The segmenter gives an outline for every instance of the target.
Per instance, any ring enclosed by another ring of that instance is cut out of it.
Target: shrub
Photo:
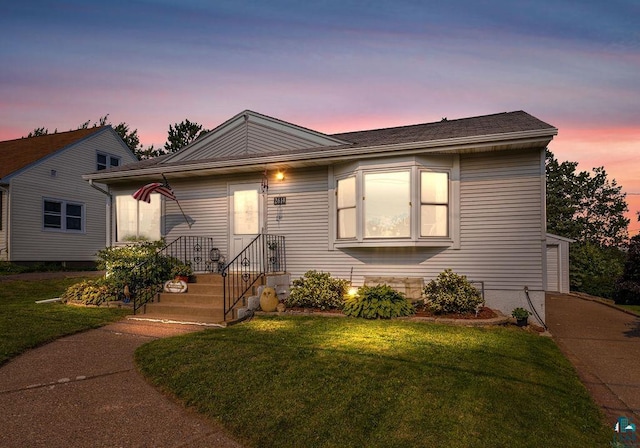
[[[62,301],[65,303],[81,303],[87,305],[98,305],[103,302],[117,300],[118,296],[118,292],[104,279],[98,279],[96,280],[88,280],[77,283],[68,287],[61,297]]]
[[[157,253],[164,245],[164,240],[154,242],[141,242],[115,247],[108,247],[99,251],[97,265],[99,269],[106,270],[106,278],[109,285],[117,291],[122,291],[127,284],[131,287],[135,284],[138,288],[142,288],[161,283],[172,278],[171,269],[179,260]]]
[[[450,269],[445,269],[436,279],[429,282],[424,288],[425,300],[425,305],[436,314],[457,313],[461,314],[476,311],[474,310],[484,302],[478,290],[468,281],[466,277],[455,273]]]
[[[356,295],[346,298],[343,313],[349,316],[367,318],[365,319],[388,318],[406,316],[413,314],[414,310],[403,294],[393,289],[387,285],[378,285],[373,287],[365,286],[359,288]]]
[[[290,307],[305,307],[325,309],[341,309],[344,304],[344,295],[346,294],[349,284],[348,280],[332,278],[330,273],[318,272],[313,270],[306,272],[302,278],[293,281],[290,294],[285,303]]]

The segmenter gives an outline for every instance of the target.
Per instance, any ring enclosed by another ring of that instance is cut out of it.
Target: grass
[[[43,344],[65,335],[71,334],[88,329],[98,327],[119,319],[129,312],[121,309],[91,308],[69,306],[58,303],[36,304],[34,301],[58,297],[68,286],[82,280],[81,278],[35,281],[15,281],[0,283],[0,365],[26,350]]]
[[[633,312],[638,315],[640,315],[640,305],[624,305],[618,304],[617,306],[628,310]]]
[[[135,355],[139,368],[154,384],[174,394],[186,405],[223,424],[231,433],[250,447],[527,447],[556,446],[581,448],[608,446],[612,433],[603,423],[602,415],[578,379],[574,370],[551,340],[513,328],[466,328],[402,321],[368,321],[357,319],[298,317],[261,317],[240,325],[154,341],[139,348]]]

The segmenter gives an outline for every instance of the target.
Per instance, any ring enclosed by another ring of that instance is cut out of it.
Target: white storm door
[[[261,187],[259,183],[251,184],[234,184],[229,186],[230,206],[230,251],[231,257],[229,261],[233,260],[262,230],[263,226],[263,208],[260,190]],[[258,260],[248,260],[253,264],[258,262]]]

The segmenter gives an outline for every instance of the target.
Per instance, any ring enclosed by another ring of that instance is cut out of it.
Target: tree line
[[[640,235],[629,239],[628,231],[629,219],[624,216],[627,211],[626,195],[614,179],[610,181],[604,167],[593,168],[591,172],[577,170],[578,162],[565,161],[560,164],[551,151],[546,150],[546,178],[547,232],[575,240],[570,247],[570,279],[571,289],[606,298],[614,298],[616,302],[630,304],[640,304]]]
[[[137,129],[131,130],[130,126],[124,122],[115,125],[108,121],[109,114],[101,117],[97,121],[88,120],[80,124],[76,129],[87,129],[91,127],[110,125],[136,156],[139,160],[143,160],[157,157],[175,152],[208,132],[201,124],[186,119],[181,122],[169,126],[167,140],[163,147],[157,148],[152,145],[145,147],[140,142]],[[44,127],[37,127],[25,137],[33,137],[49,134],[49,130]],[[57,129],[52,133],[58,133]]]

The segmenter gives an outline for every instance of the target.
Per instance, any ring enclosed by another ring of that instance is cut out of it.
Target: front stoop
[[[136,315],[135,318],[166,321],[225,325],[224,314],[223,277],[219,274],[198,274],[193,277],[193,281],[189,282],[187,292],[183,293],[169,293],[163,292],[159,294],[155,301],[147,303],[141,313]],[[236,319],[237,310],[232,317],[228,317],[228,321]]]

